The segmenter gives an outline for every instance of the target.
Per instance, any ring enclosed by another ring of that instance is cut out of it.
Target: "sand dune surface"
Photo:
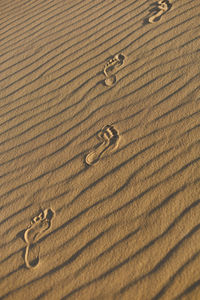
[[[30,300],[35,299],[117,300],[200,299],[200,21],[200,0],[28,0],[1,0],[0,5],[0,235],[0,299]]]

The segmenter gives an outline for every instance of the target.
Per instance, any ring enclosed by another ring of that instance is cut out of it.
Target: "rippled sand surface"
[[[37,299],[48,300],[72,299],[79,300],[143,300],[200,299],[200,46],[200,0],[177,0],[171,1],[139,0],[1,0],[0,5],[0,255],[0,299],[29,300]]]

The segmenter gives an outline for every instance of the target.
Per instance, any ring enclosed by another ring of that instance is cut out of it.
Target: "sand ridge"
[[[200,80],[199,23],[200,3],[196,0],[167,0],[155,1],[117,0],[17,1],[1,1],[0,36],[0,204],[1,211],[0,226],[1,267],[0,272],[0,299],[106,299],[150,300],[163,299],[199,299],[200,257],[199,213],[200,177]]]

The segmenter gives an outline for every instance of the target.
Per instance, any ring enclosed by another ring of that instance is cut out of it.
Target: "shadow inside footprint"
[[[54,215],[54,212],[50,209],[48,209],[46,215],[46,219],[50,222],[52,219]]]
[[[119,139],[119,134],[117,130],[111,125],[105,125],[101,130],[98,135],[99,138],[102,142],[97,148],[93,150],[87,155],[85,160],[87,165],[92,165],[96,164],[104,153],[109,149],[113,149],[117,147]]]
[[[25,254],[25,263],[27,267],[28,268],[32,268],[36,267],[39,263],[39,247],[37,243],[39,240],[46,232],[51,226],[51,221],[54,215],[54,213],[52,209],[45,209],[45,210],[35,217],[34,217],[29,226],[25,231],[24,234],[24,239],[27,245],[26,247]]]

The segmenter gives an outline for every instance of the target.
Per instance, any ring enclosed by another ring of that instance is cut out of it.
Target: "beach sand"
[[[200,299],[200,26],[199,22],[200,0],[178,0],[157,2],[153,0],[103,0],[1,0],[0,5],[0,221],[0,299],[28,300],[37,299],[116,300]]]

